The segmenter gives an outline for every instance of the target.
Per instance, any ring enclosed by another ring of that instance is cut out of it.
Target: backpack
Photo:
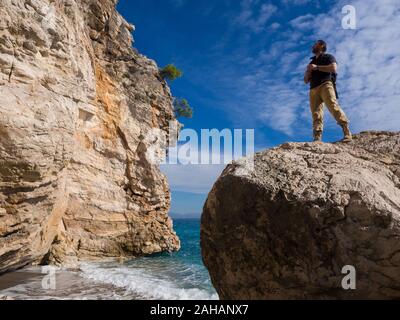
[[[337,100],[338,98],[339,100],[339,97],[336,84],[337,78],[337,73],[331,73],[331,80],[333,84]]]

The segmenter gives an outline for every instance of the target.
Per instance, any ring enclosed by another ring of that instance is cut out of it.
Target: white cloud
[[[212,186],[226,166],[227,165],[162,165],[161,168],[162,172],[166,175],[172,191],[177,191],[200,194],[207,194],[211,190]]]
[[[255,0],[244,0],[241,2],[242,10],[239,16],[236,20],[239,26],[244,27],[250,28],[253,32],[258,33],[265,29],[267,21],[276,13],[278,9],[276,6],[269,3],[265,3],[259,6],[259,1]]]
[[[270,29],[275,30],[279,29],[281,26],[279,23],[275,22],[270,25]]]
[[[179,8],[181,7],[185,4],[186,0],[170,0],[173,6],[177,7],[175,8]]]
[[[162,172],[168,177],[168,181],[172,191],[177,191],[200,194],[207,194],[211,189],[213,184],[217,179],[225,167],[234,159],[236,160],[246,155],[246,146],[243,142],[242,150],[238,150],[232,145],[232,153],[227,154],[225,159],[224,153],[225,149],[221,146],[221,150],[209,150],[209,152],[202,150],[201,145],[197,146],[201,149],[195,148],[190,150],[191,159],[197,163],[201,163],[201,159],[208,159],[209,163],[212,163],[213,158],[221,164],[181,164],[185,159],[179,159],[178,164],[165,164],[161,165]],[[186,144],[181,142],[178,146],[178,154],[181,155],[179,150],[188,150],[183,147]]]
[[[289,22],[290,26],[297,30],[303,30],[310,29],[314,27],[316,22],[315,16],[311,14],[307,14],[302,16],[297,17]]]
[[[287,5],[303,5],[307,4],[311,2],[311,0],[283,0],[282,2]]]

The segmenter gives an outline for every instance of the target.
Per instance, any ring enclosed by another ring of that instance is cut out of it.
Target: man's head
[[[313,46],[312,48],[312,52],[315,54],[325,53],[327,50],[327,45],[325,41],[323,40],[317,40]]]

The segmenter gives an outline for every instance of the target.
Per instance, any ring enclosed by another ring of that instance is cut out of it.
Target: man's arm
[[[312,72],[309,67],[308,67],[306,71],[305,70],[304,79],[304,83],[307,84],[310,82],[311,78],[311,72]]]
[[[337,63],[332,63],[332,64],[324,66],[320,66],[314,65],[315,64],[310,65],[311,70],[317,70],[322,72],[331,73],[337,73]]]

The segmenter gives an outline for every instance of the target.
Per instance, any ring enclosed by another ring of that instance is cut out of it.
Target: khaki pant
[[[323,131],[323,122],[324,112],[323,107],[325,103],[328,109],[335,119],[339,125],[343,126],[349,123],[348,119],[343,111],[337,101],[336,96],[335,90],[332,82],[328,81],[319,86],[310,90],[310,105],[313,121],[313,127],[314,131]]]

